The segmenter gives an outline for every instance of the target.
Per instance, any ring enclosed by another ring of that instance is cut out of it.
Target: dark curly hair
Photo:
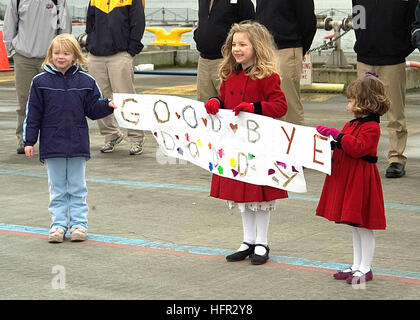
[[[382,116],[384,114],[390,109],[390,101],[385,92],[384,84],[374,75],[368,72],[366,75],[350,83],[346,90],[346,95],[348,99],[354,99],[355,101],[354,114],[358,117],[371,114],[378,114]]]

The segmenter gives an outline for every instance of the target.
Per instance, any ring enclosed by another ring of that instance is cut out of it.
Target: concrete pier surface
[[[62,244],[50,244],[47,240],[50,218],[47,208],[49,199],[46,171],[38,159],[38,147],[34,160],[16,154],[17,140],[15,136],[16,102],[13,73],[1,72],[0,77],[0,252],[0,300],[149,300],[168,301],[168,306],[173,305],[172,300],[269,300],[419,300],[420,294],[420,92],[408,92],[406,110],[409,136],[406,152],[408,159],[406,176],[399,179],[385,179],[387,147],[386,116],[381,121],[382,132],[378,155],[386,208],[387,230],[375,231],[376,247],[373,265],[374,280],[357,287],[331,278],[334,271],[352,264],[352,233],[349,226],[336,224],[314,215],[325,175],[314,170],[305,170],[308,191],[304,194],[290,194],[290,199],[277,201],[277,208],[271,215],[269,234],[270,261],[262,266],[251,265],[248,259],[239,263],[227,263],[224,256],[237,249],[242,241],[242,225],[239,211],[229,210],[224,201],[209,197],[211,175],[199,167],[163,156],[152,135],[148,131],[143,155],[133,156],[128,155],[129,144],[125,140],[111,154],[102,154],[100,150],[104,140],[100,135],[95,122],[90,121],[91,157],[87,164],[89,219],[88,241],[78,243],[70,242],[68,238]],[[351,117],[346,108],[347,100],[342,94],[303,93],[302,98],[305,111],[306,126],[315,126],[319,124],[341,128]],[[195,99],[195,76],[160,76],[135,74],[136,93],[171,94]]]

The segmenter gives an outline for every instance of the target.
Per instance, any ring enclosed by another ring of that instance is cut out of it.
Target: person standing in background
[[[88,53],[88,71],[96,80],[105,98],[111,98],[113,93],[135,93],[133,61],[135,55],[139,54],[144,47],[141,41],[145,28],[144,6],[141,0],[91,0],[87,11],[86,30],[87,35],[86,46]],[[101,149],[102,154],[113,152],[116,145],[122,142],[124,135],[120,130],[112,113],[111,115],[97,121],[101,135],[105,135],[105,144]],[[130,155],[138,155],[143,153],[144,131],[128,129],[127,134],[131,144],[129,152]]]
[[[317,22],[314,10],[314,4],[313,0],[256,0],[256,20],[267,27],[269,31],[273,34],[278,50],[279,68],[279,72],[281,79],[281,87],[286,97],[288,108],[287,114],[281,119],[288,122],[300,125],[304,125],[304,112],[302,104],[300,100],[300,81],[302,70],[302,61],[305,54],[310,48],[316,32],[316,26]]]
[[[367,71],[376,73],[385,86],[387,94],[391,101],[391,107],[387,113],[389,140],[390,145],[387,157],[389,165],[386,171],[386,178],[399,178],[405,175],[405,168],[407,159],[404,153],[408,136],[405,113],[406,69],[405,59],[414,49],[411,43],[411,30],[415,17],[415,9],[419,0],[396,1],[392,0],[373,1],[369,0],[353,0],[353,24],[356,40],[354,47],[357,57],[357,69],[358,77],[364,77]]]
[[[197,71],[197,100],[205,102],[212,97],[218,96],[221,83],[221,79],[219,79],[218,72],[219,66],[222,60],[222,56],[221,49],[232,25],[241,21],[255,19],[255,11],[253,3],[249,0],[198,0],[198,26],[194,33],[194,40],[200,55],[199,57]]]
[[[420,1],[419,1],[416,7],[415,12],[415,20],[412,25],[412,36],[411,41],[412,39],[412,45],[419,50],[420,50],[420,5]]]
[[[62,33],[71,33],[72,29],[72,20],[67,2],[66,0],[41,0],[37,1],[25,0],[12,0],[7,3],[5,14],[3,31],[4,33],[4,42],[9,55],[13,56],[15,81],[18,104],[16,111],[17,113],[17,120],[16,135],[18,139],[17,154],[25,154],[22,136],[22,127],[26,114],[26,106],[29,94],[30,85],[34,76],[43,71],[41,66],[46,55],[48,47],[55,36]]]

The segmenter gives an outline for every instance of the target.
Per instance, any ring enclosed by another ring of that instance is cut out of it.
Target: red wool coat
[[[331,221],[350,224],[369,229],[386,229],[386,222],[381,181],[376,163],[369,162],[360,158],[366,158],[371,161],[368,156],[375,158],[377,153],[377,146],[380,138],[379,115],[374,115],[363,118],[359,118],[346,123],[337,140],[337,147],[333,153],[332,160],[331,175],[326,177],[320,200],[315,215],[324,217]]]
[[[252,80],[246,75],[245,71],[241,70],[232,73],[226,80],[222,82],[218,98],[222,101],[224,109],[232,109],[242,102],[254,103],[255,111],[257,113],[275,118],[279,118],[285,115],[287,110],[287,105],[285,96],[280,87],[280,80],[279,75],[275,73],[263,79]],[[273,200],[288,197],[287,191],[272,187],[250,184],[213,174],[211,186],[210,196],[217,198],[239,202],[260,202]]]

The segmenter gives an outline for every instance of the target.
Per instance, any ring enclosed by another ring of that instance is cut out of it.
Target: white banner
[[[203,102],[175,96],[139,94],[114,94],[114,102],[118,107],[114,114],[120,126],[125,128],[151,131],[164,154],[188,161],[218,175],[253,184],[270,186],[295,192],[307,192],[302,166],[330,174],[331,166],[331,153],[330,140],[318,134],[315,128],[296,125],[271,118],[242,111],[237,117],[231,110],[221,110],[215,115],[207,114]]]

